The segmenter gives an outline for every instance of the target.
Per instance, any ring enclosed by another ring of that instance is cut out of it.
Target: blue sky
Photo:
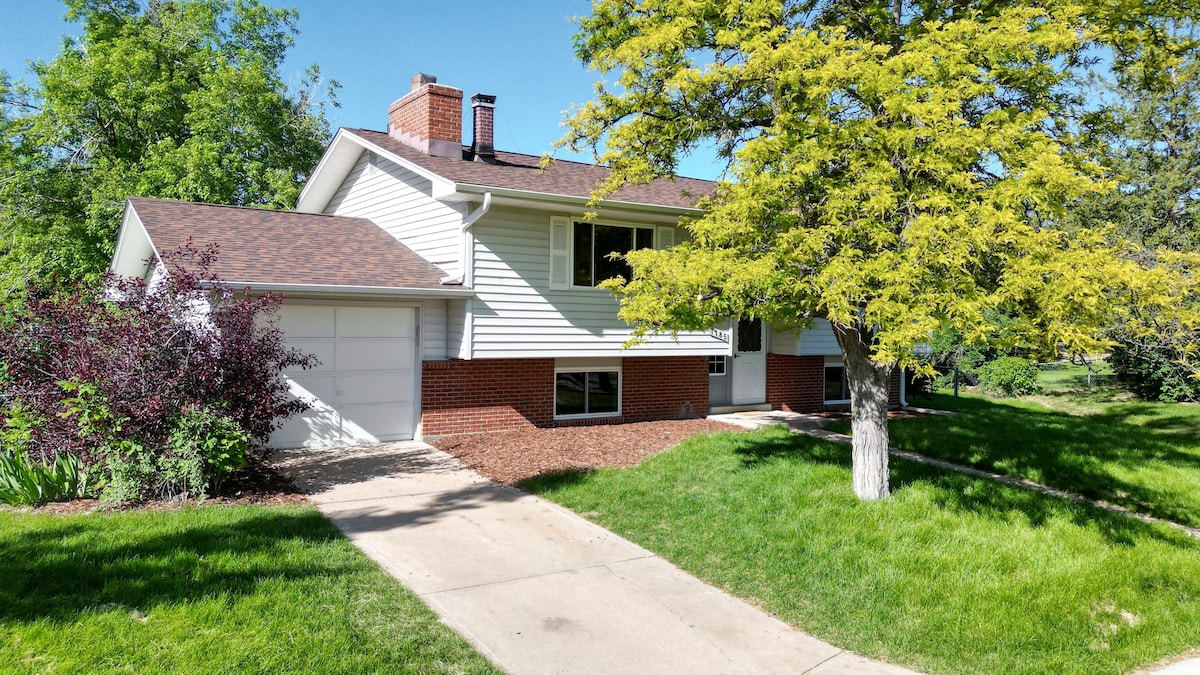
[[[597,74],[586,70],[572,55],[573,17],[590,13],[589,0],[535,0],[528,2],[461,0],[389,1],[379,0],[265,0],[266,4],[296,7],[300,11],[299,33],[283,74],[297,83],[310,63],[319,63],[324,76],[341,82],[340,108],[329,111],[333,125],[385,130],[387,106],[409,90],[411,76],[417,72],[433,73],[440,83],[462,88],[466,97],[479,92],[497,95],[495,142],[499,149],[536,154],[547,152],[562,133],[561,123],[566,109],[591,98]],[[50,60],[57,54],[62,36],[78,34],[81,26],[61,21],[65,10],[56,0],[0,0],[0,66],[14,78],[29,79],[25,61],[33,59]],[[681,175],[715,179],[718,169],[707,157],[684,160]],[[590,159],[559,152],[557,156],[567,159]]]

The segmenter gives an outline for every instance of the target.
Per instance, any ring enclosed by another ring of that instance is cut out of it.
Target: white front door
[[[734,332],[735,348],[732,369],[732,405],[758,404],[766,401],[766,341],[762,322],[757,319],[742,319],[737,322]]]

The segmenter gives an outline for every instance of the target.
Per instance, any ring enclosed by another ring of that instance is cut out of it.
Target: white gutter
[[[288,293],[312,293],[342,295],[380,295],[406,297],[456,298],[474,297],[474,290],[467,288],[440,288],[436,289],[365,286],[356,286],[324,284],[258,283],[254,282],[222,281],[223,285],[233,289],[249,288],[254,291],[264,291]]]
[[[468,289],[473,288],[474,241],[470,230],[474,223],[487,213],[492,203],[492,192],[484,192],[482,204],[463,220],[461,227],[461,255],[462,267],[460,274],[444,277],[439,281],[443,284],[460,284]]]

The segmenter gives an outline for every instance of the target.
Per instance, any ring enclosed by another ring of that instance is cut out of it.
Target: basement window
[[[555,417],[611,416],[619,413],[621,374],[619,369],[611,370],[556,370],[555,377]]]
[[[850,396],[845,367],[841,362],[826,362],[824,369],[824,404],[841,404],[850,402]]]

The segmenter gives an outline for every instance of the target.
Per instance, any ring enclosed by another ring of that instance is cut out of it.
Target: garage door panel
[[[415,426],[411,406],[396,406],[386,409],[373,405],[345,405],[340,408],[343,416],[343,435],[347,443],[357,442],[364,443],[411,438],[411,429]]]
[[[365,374],[339,375],[338,382],[338,408],[344,408],[350,405],[369,404],[411,404],[413,398],[411,374],[400,375],[387,373]]]
[[[308,448],[331,447],[342,445],[341,415],[329,408],[315,410],[311,409],[300,415],[288,419],[281,428],[272,435],[272,446],[282,448],[292,448],[303,447]]]
[[[284,332],[289,342],[299,338],[331,338],[336,337],[335,308],[327,307],[300,305],[284,305],[279,312],[279,326]]]
[[[412,377],[415,360],[415,340],[343,340],[338,343],[336,357],[339,372],[353,372],[404,371],[407,377]]]
[[[344,307],[338,309],[337,320],[338,336],[347,338],[364,337],[382,337],[415,336],[416,312],[415,308],[386,308]]]
[[[318,405],[327,409],[333,409],[336,398],[336,380],[333,374],[307,374],[300,374],[286,377],[291,395],[304,401],[310,405]]]
[[[335,340],[331,339],[323,340],[311,339],[287,340],[288,346],[296,348],[305,353],[314,355],[320,362],[310,369],[289,368],[284,372],[288,375],[301,375],[315,373],[334,373],[337,368],[337,345]]]

